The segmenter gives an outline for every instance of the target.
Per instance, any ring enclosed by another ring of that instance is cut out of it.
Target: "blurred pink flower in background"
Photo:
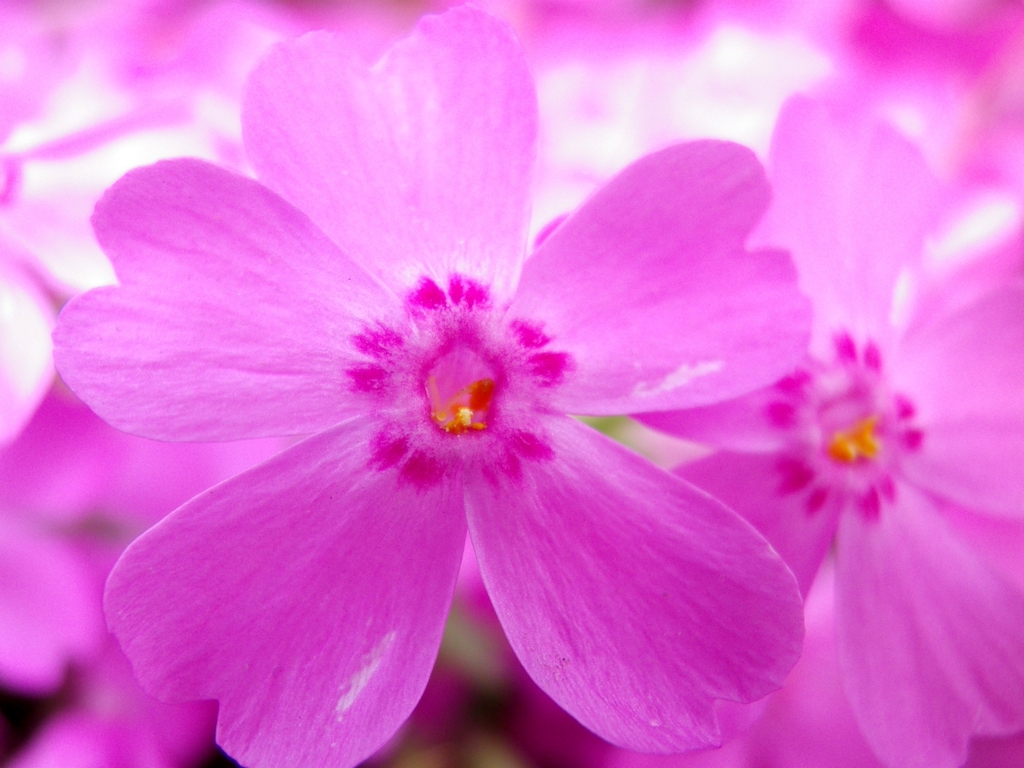
[[[0,565],[4,590],[0,601],[0,681],[5,689],[35,696],[50,693],[60,687],[68,661],[85,659],[95,651],[103,634],[103,622],[98,599],[101,584],[92,578],[83,557],[65,538],[32,520],[19,519],[5,512],[0,518]]]
[[[65,706],[44,721],[28,744],[7,764],[12,768],[180,768],[201,764],[211,754],[215,706],[208,703],[165,705],[147,696],[138,686],[124,657],[111,638],[100,653],[72,674],[67,689]]]
[[[50,393],[17,440],[0,450],[0,658],[0,686],[20,696],[53,701],[53,709],[11,765],[26,768],[90,766],[193,766],[211,751],[214,711],[209,705],[162,705],[144,694],[132,678],[126,661],[104,628],[100,600],[105,577],[123,546],[142,530],[205,487],[242,470],[282,447],[276,440],[239,444],[171,445],[129,436],[106,425],[67,392]]]
[[[797,99],[783,112],[773,144],[771,170],[776,196],[762,235],[792,249],[804,288],[816,305],[812,360],[774,386],[741,400],[695,411],[644,417],[650,424],[727,449],[681,469],[681,474],[731,504],[764,532],[795,571],[805,593],[835,538],[837,635],[840,664],[852,708],[866,738],[885,763],[892,766],[961,766],[972,735],[1004,736],[1024,729],[1024,594],[1019,581],[958,534],[956,518],[989,515],[1019,524],[1024,507],[1024,388],[1024,281],[998,283],[946,314],[927,312],[916,322],[905,288],[920,270],[924,236],[935,214],[935,185],[916,150],[888,128],[866,130],[855,121],[831,118],[822,106]]]

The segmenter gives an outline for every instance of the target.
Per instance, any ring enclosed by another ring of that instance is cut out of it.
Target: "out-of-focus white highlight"
[[[49,385],[52,377],[52,350],[51,333],[54,319],[43,298],[29,283],[7,269],[0,269],[0,442],[12,438],[19,430]]]
[[[884,118],[888,119],[895,127],[912,141],[919,142],[925,137],[929,127],[928,117],[919,105],[904,103],[884,105],[881,111]]]
[[[87,58],[75,73],[53,92],[40,119],[19,124],[3,149],[24,159],[19,199],[0,216],[0,234],[25,252],[33,255],[61,289],[76,292],[117,282],[111,265],[94,240],[89,220],[96,201],[105,189],[130,170],[169,157],[194,156],[236,167],[244,164],[238,108],[228,97],[210,89],[191,94],[189,101],[181,99],[134,103],[126,91],[117,87],[98,62]]]
[[[686,88],[673,102],[673,113],[693,136],[708,136],[736,141],[747,145],[765,155],[781,102],[793,93],[807,88],[831,73],[832,64],[826,55],[795,34],[763,35],[741,27],[723,25],[716,30],[685,64]]]
[[[987,191],[971,201],[932,238],[926,244],[926,253],[933,266],[942,269],[966,262],[1005,241],[1019,231],[1024,220],[1021,202],[1012,196],[994,191]]]
[[[12,386],[14,394],[24,399],[32,395],[38,385],[39,380],[49,369],[51,354],[51,343],[52,319],[40,304],[40,300],[22,286],[7,280],[0,274],[0,325],[4,330],[0,340],[0,358],[6,378]]]
[[[912,319],[915,299],[917,294],[917,284],[909,269],[903,269],[896,280],[893,292],[893,301],[890,316],[890,321],[895,328],[903,328]]]
[[[74,73],[61,82],[49,95],[42,114],[39,119],[20,123],[13,131],[5,147],[6,152],[17,154],[30,150],[44,143],[62,138],[68,135],[121,115],[131,107],[131,101],[127,93],[113,83],[102,65],[95,58],[85,57]]]
[[[675,142],[699,138],[719,138],[743,143],[765,157],[779,108],[789,95],[808,89],[831,74],[833,66],[828,56],[798,34],[766,34],[732,24],[721,24],[701,41],[678,40],[675,44],[660,38],[647,45],[606,54],[597,40],[589,58],[553,62],[537,69],[538,93],[542,118],[540,149],[540,182],[535,207],[534,231],[558,215],[577,206],[597,185],[643,154]]]

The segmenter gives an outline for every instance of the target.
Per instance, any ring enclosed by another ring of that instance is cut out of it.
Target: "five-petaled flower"
[[[742,243],[768,203],[768,184],[754,155],[738,145],[710,141],[674,146],[636,162],[594,195],[524,259],[536,128],[536,96],[520,48],[504,23],[463,7],[425,20],[369,70],[335,36],[319,32],[275,48],[250,77],[243,113],[244,137],[260,183],[195,160],[169,161],[128,173],[98,204],[93,225],[122,282],[70,301],[55,333],[58,367],[70,386],[116,427],[164,440],[202,440],[313,434],[276,457],[196,497],[136,541],[117,564],[106,589],[107,617],[145,688],[164,699],[219,699],[218,741],[246,766],[351,766],[392,736],[423,690],[439,644],[468,529],[486,585],[512,646],[538,684],[584,724],[614,742],[643,751],[675,751],[717,743],[714,699],[750,701],[779,686],[798,655],[802,628],[799,591],[791,573],[752,527],[720,503],[567,416],[695,407],[771,383],[796,363],[806,346],[810,315],[787,254],[745,251]]]
[[[777,384],[736,400],[690,411],[643,416],[656,426],[727,449],[681,470],[682,475],[726,500],[755,524],[787,559],[806,592],[828,550],[835,548],[836,633],[841,667],[850,703],[867,741],[887,765],[911,768],[957,768],[967,759],[970,737],[1013,734],[1024,726],[1024,594],[1011,571],[1000,568],[987,538],[1022,535],[1024,501],[1024,291],[1019,284],[995,285],[952,310],[926,290],[906,321],[898,321],[900,275],[919,276],[924,237],[938,204],[937,185],[919,152],[892,129],[836,119],[821,105],[798,98],[783,109],[773,142],[772,169],[777,198],[767,220],[771,239],[792,248],[803,286],[816,307],[811,357]]]

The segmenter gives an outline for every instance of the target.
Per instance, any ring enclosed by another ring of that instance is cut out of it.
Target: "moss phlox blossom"
[[[352,766],[389,739],[421,696],[436,655],[468,530],[487,588],[510,644],[537,684],[586,726],[618,745],[666,753],[718,743],[714,700],[751,701],[778,687],[799,653],[803,621],[794,577],[760,535],[727,507],[564,414],[607,414],[693,407],[742,394],[781,377],[807,349],[809,311],[786,253],[745,251],[744,240],[769,203],[765,173],[749,149],[711,140],[669,147],[634,163],[588,200],[525,258],[537,101],[521,50],[506,24],[464,7],[421,20],[415,32],[368,69],[337,36],[317,32],[274,48],[250,76],[243,111],[243,137],[259,182],[197,160],[167,161],[128,173],[101,200],[92,221],[120,282],[73,299],[61,314],[55,336],[57,366],[69,385],[106,420],[127,431],[166,440],[226,440],[278,435],[311,435],[268,461],[195,497],[137,540],[116,565],[105,592],[108,619],[144,687],[165,700],[217,699],[219,743],[245,766]]]

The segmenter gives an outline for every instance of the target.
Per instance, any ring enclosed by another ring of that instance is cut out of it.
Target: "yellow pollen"
[[[459,391],[446,402],[442,402],[435,379],[432,375],[427,382],[432,408],[432,417],[439,426],[448,433],[458,435],[470,430],[479,431],[486,428],[485,418],[489,407],[494,388],[494,382],[490,379],[482,379],[471,383]]]
[[[837,432],[828,447],[828,453],[830,457],[838,461],[850,463],[862,458],[867,459],[872,459],[876,457],[880,449],[880,444],[874,433],[878,417],[872,416],[861,421],[848,430]]]

